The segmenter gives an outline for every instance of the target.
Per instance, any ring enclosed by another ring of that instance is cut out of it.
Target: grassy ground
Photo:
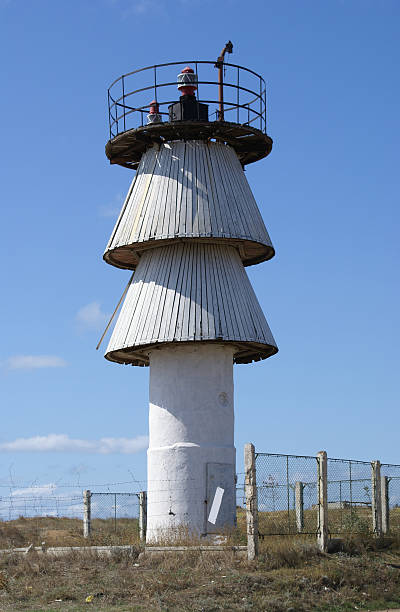
[[[119,519],[115,525],[113,519],[93,519],[92,524],[92,534],[90,540],[84,539],[82,533],[82,520],[71,518],[41,517],[26,518],[21,517],[15,520],[0,523],[0,549],[33,545],[39,547],[43,541],[48,546],[76,546],[99,545],[113,545],[131,543],[139,544],[138,519]]]
[[[102,545],[111,545],[131,543],[139,544],[138,537],[138,519],[129,519],[119,518],[115,524],[113,519],[92,519],[92,533],[90,542],[82,537],[82,520],[72,518],[40,517],[27,518],[21,517],[12,521],[0,522],[0,548],[21,547],[31,544],[38,546],[45,540],[47,546],[84,546],[89,544]],[[351,509],[335,510],[329,509],[329,526],[332,536],[347,536],[354,533],[370,534],[372,525],[371,509],[355,507]],[[266,536],[273,534],[292,534],[296,532],[296,514],[292,511],[259,512],[259,531]],[[317,529],[317,510],[315,508],[304,511],[304,531],[311,534],[315,534]],[[236,534],[237,543],[245,544],[245,516],[242,509],[238,509],[238,530]],[[390,514],[390,523],[394,532],[400,533],[400,508],[392,508]]]
[[[228,552],[217,555],[196,552],[139,558],[140,548],[132,556],[118,553],[108,560],[92,554],[72,554],[59,558],[50,558],[45,555],[1,555],[0,560],[0,611],[78,611],[91,609],[114,611],[199,611],[238,610],[282,612],[373,610],[400,606],[400,542],[393,542],[384,549],[377,549],[374,542],[349,540],[343,552],[326,555],[320,554],[312,543],[294,538],[268,539],[262,543],[260,556],[257,562],[251,563]]]
[[[111,530],[109,521],[98,521],[93,543],[129,543],[133,545],[134,554],[119,553],[110,558],[100,558],[92,553],[74,554],[58,558],[32,553],[25,555],[0,555],[0,612],[35,611],[58,611],[75,612],[92,609],[120,612],[187,611],[206,612],[225,610],[280,612],[341,612],[347,610],[379,610],[400,607],[400,539],[393,538],[380,545],[367,532],[360,536],[348,535],[339,553],[321,554],[316,550],[314,537],[266,537],[260,542],[261,553],[257,561],[252,564],[228,551],[220,554],[193,552],[160,556],[140,556],[136,522],[127,520],[116,533]],[[80,522],[70,519],[24,519],[0,524],[0,547],[38,544],[45,539],[47,545],[78,545],[82,543]],[[244,543],[243,515],[239,512],[238,531],[230,536],[231,543]]]
[[[357,532],[368,533],[372,528],[372,511],[370,507],[355,506],[336,509],[329,508],[329,528],[331,533],[337,535],[347,534]],[[273,534],[288,534],[296,532],[296,518],[295,511],[278,510],[274,512],[259,512],[259,528],[260,532],[266,535]],[[304,510],[304,532],[315,533],[317,528],[317,507]],[[390,511],[390,525],[394,531],[400,532],[400,508],[392,508]]]

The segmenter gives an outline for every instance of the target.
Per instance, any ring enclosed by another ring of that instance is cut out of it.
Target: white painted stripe
[[[222,501],[224,491],[221,487],[217,487],[214,497],[210,512],[209,514],[208,521],[209,522],[215,525],[220,508]]]

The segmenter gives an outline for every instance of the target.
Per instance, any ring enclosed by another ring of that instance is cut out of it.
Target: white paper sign
[[[217,487],[209,515],[208,520],[209,523],[215,524],[217,519],[221,504],[224,492],[225,491],[221,487]]]

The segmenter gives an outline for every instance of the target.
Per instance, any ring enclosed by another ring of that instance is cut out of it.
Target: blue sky
[[[35,484],[80,486],[121,482],[117,489],[134,491],[145,487],[148,384],[148,370],[108,363],[95,348],[108,314],[113,310],[130,275],[104,263],[101,256],[133,174],[129,170],[109,165],[103,151],[107,138],[106,88],[120,74],[147,65],[190,58],[214,60],[228,38],[234,42],[232,61],[263,74],[268,86],[268,126],[275,145],[269,158],[247,168],[247,176],[276,249],[275,259],[247,270],[281,352],[260,364],[235,366],[237,471],[242,471],[242,444],[251,440],[259,451],[313,454],[324,448],[332,456],[400,463],[398,382],[399,378],[399,122],[398,33],[400,6],[397,0],[285,0],[277,2],[129,0],[52,1],[0,0],[1,105],[2,284],[0,483],[5,487]]]

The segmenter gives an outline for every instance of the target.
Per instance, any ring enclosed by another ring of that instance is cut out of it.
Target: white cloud
[[[121,208],[121,204],[120,203],[119,208],[116,204],[115,206],[111,205],[106,205],[100,206],[99,210],[99,214],[101,217],[112,218],[116,218],[119,213]]]
[[[17,438],[15,441],[0,443],[0,451],[7,452],[77,452],[105,454],[117,453],[128,454],[132,454],[147,448],[148,444],[148,437],[143,435],[138,436],[134,438],[103,438],[96,440],[74,439],[65,434],[50,434],[46,436],[37,436],[29,438]]]
[[[106,313],[101,310],[101,306],[99,302],[95,301],[88,304],[84,306],[77,312],[76,317],[77,322],[83,327],[89,329],[98,329],[105,325],[109,319],[110,315]]]
[[[48,368],[63,367],[67,365],[66,361],[60,357],[53,355],[18,355],[7,358],[6,364],[9,369],[33,369]]]
[[[158,3],[153,2],[150,0],[140,0],[133,3],[132,4],[132,11],[137,14],[142,14],[147,13],[151,10],[153,10],[159,7],[154,7],[156,6],[154,5]]]
[[[41,496],[44,494],[53,494],[57,488],[57,485],[54,483],[45,484],[36,486],[27,487],[19,489],[13,490],[11,494],[14,497],[29,495],[30,496]]]
[[[118,193],[111,202],[105,205],[101,205],[98,210],[100,216],[108,218],[117,217],[120,211],[124,201],[124,196],[122,193]]]

